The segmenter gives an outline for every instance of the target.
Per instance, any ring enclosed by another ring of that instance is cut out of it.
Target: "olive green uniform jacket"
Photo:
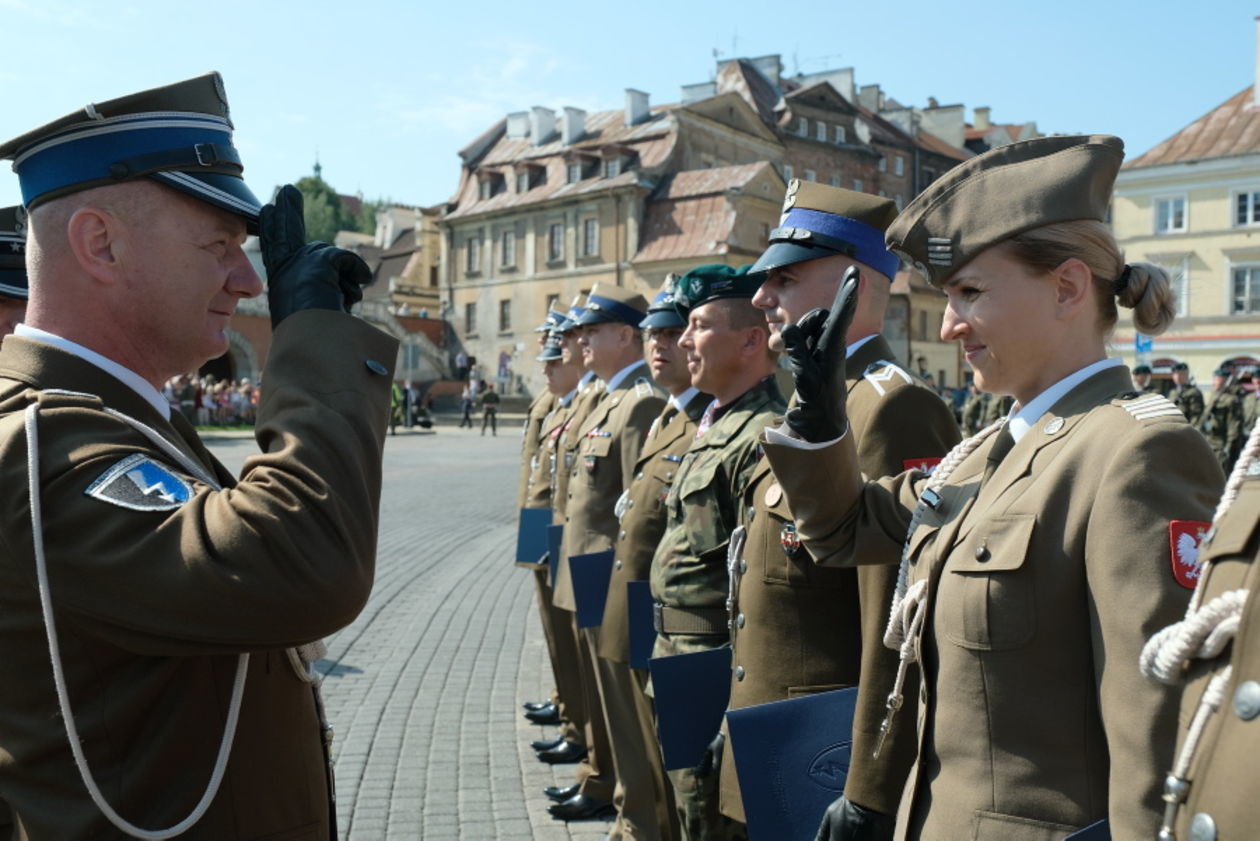
[[[178,412],[167,422],[137,393],[86,361],[44,344],[9,336],[0,350],[0,470],[4,471],[0,560],[0,657],[8,676],[0,703],[0,793],[14,807],[21,836],[37,841],[121,838],[92,803],[71,756],[56,697],[36,583],[22,412],[38,401],[39,480],[50,591],[70,703],[87,761],[107,801],[126,819],[146,829],[168,828],[188,815],[204,792],[219,748],[240,652],[250,653],[240,717],[223,783],[204,817],[180,839],[330,840],[330,782],[313,687],[301,676],[286,648],[318,640],[350,623],[368,599],[374,572],[383,441],[388,418],[391,375],[374,374],[364,362],[393,364],[397,341],[344,313],[304,310],[285,319],[273,336],[255,434],[262,453],[247,460],[238,481],[210,455]],[[181,504],[125,507],[86,494],[97,480],[128,457],[151,458],[188,483],[192,496]],[[225,487],[218,491],[191,475],[133,427],[102,410],[106,406],[149,425]],[[52,395],[50,388],[99,396]]]
[[[1178,754],[1209,682],[1228,668],[1232,668],[1219,709],[1209,718],[1186,777],[1190,782],[1187,801],[1179,811],[1175,825],[1177,839],[1191,839],[1190,825],[1195,819],[1215,826],[1214,841],[1240,841],[1255,838],[1260,830],[1260,800],[1257,796],[1256,770],[1260,752],[1260,562],[1260,478],[1253,475],[1245,479],[1234,502],[1215,527],[1213,536],[1205,546],[1201,604],[1206,604],[1227,591],[1242,589],[1249,591],[1232,644],[1211,660],[1193,660],[1182,699],[1178,744]],[[1171,762],[1152,770],[1166,772]]]
[[[1159,821],[1162,774],[1171,762],[1177,698],[1141,677],[1137,657],[1148,636],[1181,617],[1190,593],[1174,579],[1170,546],[1172,521],[1206,521],[1223,485],[1222,473],[1205,445],[1172,404],[1155,394],[1132,398],[1129,372],[1122,365],[1095,373],[1063,396],[998,463],[991,467],[988,458],[999,436],[990,437],[957,467],[906,542],[907,526],[926,479],[916,471],[865,485],[860,479],[851,435],[821,452],[766,445],[768,456],[794,504],[798,529],[805,538],[836,546],[836,561],[896,563],[906,543],[910,583],[927,580],[928,609],[914,647],[923,665],[918,720],[919,752],[898,813],[897,838],[993,841],[1057,841],[1075,829],[1107,816],[1115,839],[1153,838]],[[829,485],[790,486],[804,462],[823,459],[827,469],[803,474],[835,476]],[[913,727],[909,703],[893,727]]]
[[[667,497],[667,527],[651,563],[649,578],[654,601],[665,607],[664,616],[668,622],[672,611],[689,612],[709,626],[707,633],[659,632],[653,655],[660,657],[719,647],[730,641],[725,619],[729,584],[727,550],[731,536],[738,525],[740,502],[762,454],[758,439],[763,429],[787,408],[772,376],[767,378],[733,402],[703,435],[693,441],[683,460]]]
[[[517,500],[516,505],[518,509],[525,507],[538,508],[549,507],[549,500],[535,498],[532,504],[526,504],[530,494],[531,481],[538,471],[541,462],[542,426],[546,418],[558,404],[558,397],[545,390],[532,400],[528,412],[522,431],[522,465],[518,483]]]
[[[898,663],[897,654],[881,644],[896,581],[896,567],[886,565],[849,569],[818,566],[796,536],[790,501],[765,458],[756,467],[743,500],[747,535],[743,556],[748,572],[738,576],[732,637],[734,670],[729,707],[733,709],[855,685],[860,689],[846,794],[852,801],[885,814],[894,814],[917,747],[909,728],[885,742],[878,760],[870,758]],[[934,391],[895,365],[893,352],[881,335],[863,343],[845,363],[848,419],[857,443],[859,466],[868,478],[894,475],[926,459],[939,459],[960,440],[951,412]],[[722,813],[745,822],[734,760],[735,744],[723,754]],[[826,483],[826,476],[798,476],[797,484]]]
[[[1192,426],[1198,427],[1204,411],[1204,398],[1200,389],[1193,385],[1187,385],[1180,389],[1176,389],[1168,396],[1182,412]]]
[[[1242,400],[1229,388],[1223,391],[1213,391],[1207,398],[1202,416],[1198,426],[1205,436],[1223,469],[1227,470],[1231,467],[1243,440],[1242,430],[1243,426]]]
[[[650,428],[626,492],[616,545],[616,555],[599,638],[599,656],[621,663],[629,663],[629,618],[626,586],[629,582],[648,580],[653,555],[664,531],[666,518],[665,500],[672,486],[683,456],[695,437],[696,423],[713,398],[702,392],[697,392],[681,412],[669,404]]]
[[[649,428],[664,406],[662,393],[651,380],[647,365],[641,362],[594,405],[573,434],[572,442],[575,453],[569,476],[565,506],[564,550],[557,573],[553,603],[564,609],[575,612],[576,605],[568,563],[569,557],[612,549],[618,530],[615,503],[631,477]]]

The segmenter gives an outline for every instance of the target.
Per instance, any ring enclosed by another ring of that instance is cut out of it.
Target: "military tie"
[[[1009,453],[1015,444],[1015,440],[1009,430],[1009,420],[997,434],[995,442],[988,455],[986,467],[981,481],[982,485],[987,481],[1005,456]]]

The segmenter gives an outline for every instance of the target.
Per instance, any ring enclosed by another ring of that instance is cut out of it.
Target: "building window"
[[[482,200],[489,199],[492,194],[492,186],[491,182],[487,180],[482,180],[479,185],[479,198]]]
[[[1155,208],[1155,230],[1157,234],[1181,232],[1185,232],[1187,228],[1186,221],[1186,196],[1158,198],[1154,201]]]
[[[843,144],[846,140],[846,130],[844,126],[840,125],[836,125],[834,128],[834,142],[837,144]]]
[[[804,117],[801,117],[798,126],[798,136],[805,138],[809,137],[808,119]]]
[[[582,245],[581,252],[582,256],[587,257],[596,256],[598,252],[598,247],[599,229],[598,220],[594,218],[589,218],[582,221]]]
[[[879,197],[883,198],[887,198],[887,196],[886,191],[881,189],[879,192]]]
[[[548,229],[548,246],[547,257],[548,261],[559,261],[564,259],[564,226],[560,223],[551,223]]]
[[[437,287],[439,284],[439,266],[431,266],[429,269],[429,287]]]
[[[1260,190],[1250,190],[1237,193],[1235,200],[1235,226],[1247,226],[1260,224]]]
[[[897,176],[903,176],[905,169],[904,165],[905,161],[903,156],[899,155],[895,157],[894,166],[894,174]]]
[[[818,141],[822,142],[826,142],[827,138],[827,127],[825,123],[819,120],[816,124],[816,131],[815,136]]]
[[[901,211],[903,207],[903,197],[901,194],[897,194],[894,199],[897,210]]]
[[[1188,315],[1189,277],[1187,256],[1177,260],[1164,263],[1163,265],[1169,276],[1171,286],[1174,296],[1175,316],[1182,317]]]
[[[1255,265],[1235,266],[1232,270],[1232,299],[1231,314],[1247,313],[1260,313],[1260,264]]]
[[[481,242],[479,238],[476,237],[466,240],[466,274],[471,275],[478,273],[480,270],[480,250]]]
[[[804,180],[813,182],[817,180],[817,176],[815,170],[806,169],[804,172]]]
[[[791,181],[794,176],[794,171],[792,166],[784,164],[783,169],[783,177],[785,181]]]
[[[878,162],[878,170],[882,173],[887,172],[887,161],[886,157],[881,156]]]
[[[516,180],[516,189],[517,193],[526,193],[530,188],[530,179],[528,171],[517,173]]]
[[[476,303],[466,303],[464,309],[464,329],[465,335],[475,335],[476,331]]]
[[[621,158],[614,158],[606,161],[605,164],[605,176],[610,178],[615,177],[621,174]]]
[[[503,333],[511,331],[511,303],[510,299],[504,299],[499,301],[499,332]]]
[[[842,186],[840,176],[836,175],[832,175],[829,180],[830,186],[838,188]]]
[[[854,179],[853,184],[853,190],[857,192],[864,192],[864,182],[860,179]]]
[[[547,313],[554,311],[559,311],[559,294],[549,294],[546,299],[546,309]]]
[[[581,162],[572,162],[567,165],[567,183],[576,183],[583,180],[583,168]]]
[[[515,233],[512,231],[505,231],[501,234],[500,247],[500,266],[505,267],[510,267],[515,265],[516,248],[515,245]]]

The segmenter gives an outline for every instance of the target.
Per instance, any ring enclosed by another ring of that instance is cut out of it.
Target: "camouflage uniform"
[[[983,392],[978,392],[967,399],[962,410],[961,424],[965,434],[971,435],[983,428],[985,417],[989,404],[992,400],[992,396]]]
[[[1241,444],[1243,419],[1242,400],[1228,388],[1221,391],[1214,391],[1206,402],[1199,428],[1207,438],[1208,442],[1226,474],[1228,474]]]
[[[1009,413],[1014,401],[1013,397],[1009,396],[1003,396],[989,395],[990,398],[985,407],[983,422],[981,428],[986,427],[1000,419],[1005,418]]]
[[[1197,427],[1201,420],[1204,412],[1204,398],[1202,393],[1196,386],[1188,384],[1180,389],[1176,389],[1170,398],[1186,417],[1190,424]]]
[[[650,577],[653,598],[657,603],[660,623],[653,656],[661,657],[714,649],[729,644],[726,603],[729,586],[727,550],[731,535],[738,524],[740,500],[762,454],[758,441],[761,431],[787,409],[773,377],[769,377],[734,401],[691,446],[679,466],[677,478],[667,497],[667,528],[652,562]],[[668,772],[678,797],[678,809],[684,837],[690,841],[733,838],[743,829],[720,813],[717,770],[698,776],[695,768]],[[684,628],[703,632],[673,632],[670,628]]]

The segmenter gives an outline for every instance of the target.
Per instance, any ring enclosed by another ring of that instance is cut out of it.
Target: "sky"
[[[948,3],[940,0],[773,2],[646,0],[626,4],[487,0],[474,3],[254,0],[239,2],[0,0],[0,30],[5,34],[0,73],[0,141],[96,102],[217,70],[224,78],[247,182],[265,200],[277,185],[308,175],[318,158],[325,179],[340,192],[425,206],[450,199],[460,175],[458,151],[509,112],[540,105],[558,110],[567,104],[591,111],[623,108],[625,87],[647,91],[654,104],[677,102],[681,85],[711,80],[718,59],[780,54],[787,75],[853,66],[857,85],[876,84],[902,104],[924,106],[932,95],[942,104],[991,107],[994,122],[1035,122],[1044,133],[1112,133],[1124,138],[1130,158],[1142,153],[1252,83],[1256,73],[1256,18],[1260,5],[1234,0],[1079,0]],[[0,207],[20,202],[16,176],[0,163]]]

